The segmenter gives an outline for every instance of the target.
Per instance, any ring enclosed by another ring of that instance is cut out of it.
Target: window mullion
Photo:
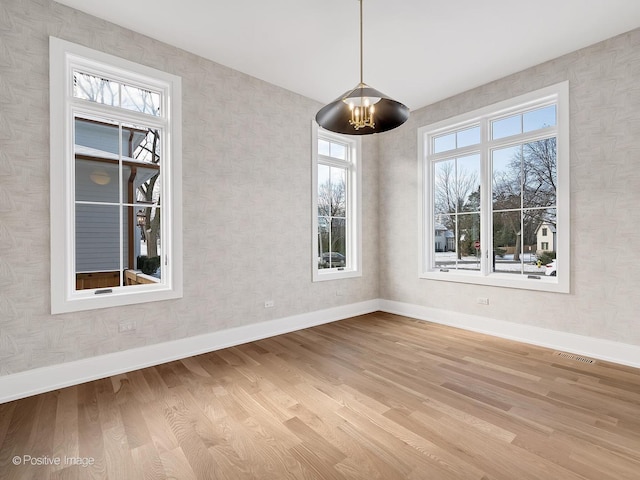
[[[489,262],[490,254],[493,250],[492,219],[492,173],[490,149],[485,145],[490,133],[489,122],[484,118],[480,123],[480,129],[481,139],[484,145],[480,150],[480,157],[481,179],[480,211],[481,233],[480,239],[481,245],[481,274],[485,276],[491,273],[492,262]]]
[[[119,122],[118,127],[118,180],[119,184],[118,189],[118,199],[119,237],[119,267],[120,286],[124,285],[123,279],[124,265],[123,261],[124,253],[124,237],[123,224],[124,220],[123,209],[123,168],[122,159],[123,155],[122,146],[122,122]],[[122,95],[120,91],[118,95]]]

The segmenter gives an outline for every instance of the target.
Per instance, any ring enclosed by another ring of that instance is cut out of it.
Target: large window
[[[313,275],[314,281],[334,279],[361,275],[360,260],[360,170],[359,165],[360,139],[343,136],[320,130],[314,125],[313,143],[314,147],[313,156]]]
[[[51,37],[50,50],[51,143],[51,245],[52,313],[76,311],[179,297],[182,293],[181,243],[180,142],[180,78]]]
[[[569,292],[569,190],[568,85],[563,83],[430,126],[419,129],[421,177],[423,195],[421,276],[425,278],[540,290]]]

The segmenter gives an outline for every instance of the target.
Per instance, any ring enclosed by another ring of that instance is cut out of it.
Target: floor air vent
[[[555,355],[563,358],[577,361],[588,364],[594,364],[595,360],[590,358],[564,352],[555,352]]]

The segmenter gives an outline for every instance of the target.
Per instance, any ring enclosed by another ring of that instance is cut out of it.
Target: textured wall
[[[628,343],[640,346],[640,282],[638,252],[640,241],[640,118],[640,29],[631,32],[456,96],[414,112],[407,125],[382,138],[380,146],[381,264],[381,297],[387,299]],[[418,174],[416,128],[565,80],[570,81],[571,141],[571,294],[557,294],[425,280],[419,279]],[[490,298],[490,306],[475,304],[478,296]]]
[[[640,243],[640,114],[640,31],[634,31],[412,113],[408,123],[396,131],[364,140],[364,248],[363,277],[332,282],[311,283],[310,123],[319,105],[312,101],[182,51],[47,0],[1,0],[0,5],[0,375],[292,315],[379,297],[640,345],[638,322],[640,281],[636,251]],[[49,192],[48,35],[56,36],[176,74],[183,77],[184,230],[185,294],[181,300],[53,316],[49,315]],[[421,126],[567,79],[571,90],[571,129],[572,275],[571,294],[555,294],[423,280],[418,279],[418,211],[416,129]],[[117,323],[124,318],[135,318],[139,329],[133,334],[117,334]],[[490,297],[490,306],[476,305],[476,296]],[[265,311],[263,300],[273,297],[277,307]],[[344,290],[344,296],[336,297],[336,288]]]
[[[320,104],[188,53],[47,0],[2,0],[0,7],[0,375],[258,322],[377,298],[379,292],[377,259],[378,245],[378,180],[376,140],[364,140],[363,198],[364,202],[363,278],[311,283],[311,121]],[[49,114],[48,39],[51,35],[179,75],[183,78],[184,299],[179,300],[55,316],[50,316],[49,239]],[[116,333],[119,320],[136,318],[138,331],[124,335]],[[263,301],[273,298],[276,307],[265,311]],[[336,297],[336,289],[342,289],[345,295]]]

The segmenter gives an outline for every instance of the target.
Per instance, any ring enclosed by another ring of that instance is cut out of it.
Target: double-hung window
[[[313,131],[313,232],[313,252],[312,260],[314,281],[327,280],[357,276],[361,276],[360,193],[360,139],[331,133],[314,126]]]
[[[55,38],[50,38],[51,192],[51,304],[53,313],[58,313],[176,298],[182,296],[181,219],[181,79],[175,76]]]
[[[432,279],[529,289],[562,292],[569,292],[569,135],[568,86],[566,82],[419,129],[418,133],[420,174],[422,186],[422,208],[421,277]]]

